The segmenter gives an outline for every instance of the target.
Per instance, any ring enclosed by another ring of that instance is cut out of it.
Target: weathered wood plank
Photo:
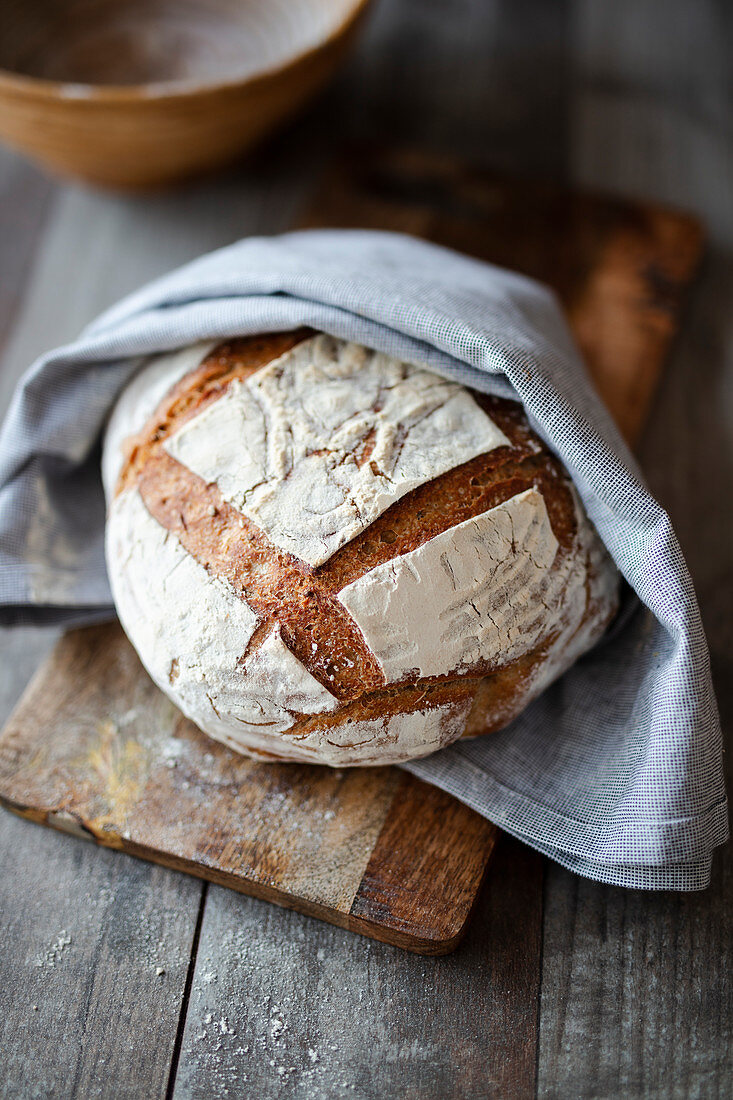
[[[18,1098],[43,1096],[128,1098],[164,1096],[182,1001],[201,888],[195,880],[105,852],[79,840],[63,839],[5,814],[0,825],[0,991],[0,1047],[3,1051],[2,1094]]]
[[[0,1009],[0,1047],[3,1051],[3,1089],[11,1096],[161,1096],[165,1094],[202,890],[197,880],[99,850],[95,846],[48,833],[3,813],[0,817]],[[54,192],[53,215],[33,257],[34,229],[48,203],[47,184],[38,182],[29,169],[12,170],[2,161],[0,207],[13,226],[0,243],[4,312],[0,318],[0,334],[13,327],[0,375],[0,404],[5,404],[19,374],[37,354],[74,335],[101,308],[138,283],[205,250],[260,227],[276,229],[296,201],[301,182],[276,185],[265,172],[246,181],[233,175],[218,183],[148,200],[104,197],[72,188]],[[0,633],[0,697],[3,722],[40,658],[52,644],[56,632],[25,629]],[[22,302],[17,295],[29,270],[30,280]]]
[[[536,1013],[541,922],[541,861],[535,854],[511,840],[499,851],[467,937],[454,954],[437,959],[424,959],[216,888],[210,888],[174,1095],[179,1100],[215,1100],[229,1095],[268,1098],[285,1095],[310,1100],[346,1096],[361,1100],[394,1096],[481,1100],[488,1096],[534,1097]]]
[[[0,349],[4,345],[15,318],[32,261],[51,203],[53,186],[38,170],[8,151],[2,150],[0,154],[0,269],[5,275],[0,282]]]
[[[548,873],[544,942],[539,1096],[548,1100],[597,1097],[728,1097],[733,1066],[733,954],[730,935],[730,913],[733,900],[733,873],[730,859],[719,861],[711,891],[694,895],[655,895],[600,886],[554,867]]]
[[[463,933],[496,838],[496,828],[452,798],[391,768],[330,769],[301,765],[269,765],[250,760],[205,737],[152,683],[117,623],[69,632],[37,673],[0,737],[0,802],[32,821],[81,832],[98,843],[172,867],[430,955],[452,949]]]
[[[476,813],[466,814],[466,808],[449,795],[432,788],[410,776],[402,775],[394,794],[394,808],[388,814],[365,867],[350,909],[350,919],[377,922],[385,929],[385,942],[398,943],[401,935],[412,934],[425,923],[425,911],[431,913],[430,940],[424,945],[428,954],[441,953],[446,946],[454,947],[464,933],[486,868],[498,838],[498,830]],[[436,839],[449,838],[441,851],[436,848]]]
[[[733,327],[730,304],[733,299],[733,204],[733,146],[727,125],[732,106],[729,67],[732,31],[728,10],[717,4],[690,5],[674,0],[664,6],[664,33],[660,33],[658,5],[627,0],[612,7],[585,0],[578,5],[578,93],[575,102],[574,164],[577,177],[589,185],[605,184],[628,194],[644,194],[689,207],[703,217],[712,245],[678,344],[659,391],[655,411],[641,449],[642,464],[653,489],[670,512],[695,579],[709,641],[724,730],[729,739],[733,724],[733,590],[730,584],[732,534],[729,502],[733,494]],[[547,867],[538,1092],[542,1098],[611,1097],[723,1097],[729,1095],[733,1076],[733,963],[730,913],[733,908],[733,855],[730,845],[716,855],[711,889],[693,896],[622,891],[580,880],[552,865]]]

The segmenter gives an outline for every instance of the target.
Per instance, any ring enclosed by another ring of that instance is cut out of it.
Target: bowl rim
[[[313,57],[342,37],[365,11],[372,0],[349,0],[344,16],[325,36],[312,45],[293,54],[285,60],[259,70],[247,76],[219,81],[172,80],[137,84],[98,84],[70,81],[58,81],[22,74],[0,67],[0,91],[14,91],[26,96],[42,99],[50,98],[76,104],[127,103],[173,100],[209,95],[266,81]]]

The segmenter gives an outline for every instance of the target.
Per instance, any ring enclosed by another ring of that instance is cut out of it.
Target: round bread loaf
[[[469,391],[424,369],[322,334],[300,331],[198,346],[153,358],[122,393],[108,425],[102,465],[108,501],[107,562],[116,605],[124,628],[153,680],[203,731],[240,752],[268,760],[308,761],[338,766],[388,764],[428,754],[459,738],[501,729],[598,639],[617,608],[618,576],[562,465],[531,430],[520,404]]]

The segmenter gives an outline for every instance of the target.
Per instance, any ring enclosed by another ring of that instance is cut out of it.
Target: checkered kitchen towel
[[[719,721],[710,678],[708,653],[693,587],[669,518],[649,493],[628,450],[594,392],[551,293],[527,279],[423,242],[396,234],[356,231],[314,231],[246,240],[202,258],[134,293],[87,328],[78,341],[44,356],[29,370],[19,386],[0,436],[0,620],[75,623],[109,617],[111,598],[103,557],[104,507],[99,468],[99,434],[117,393],[150,353],[208,339],[309,326],[417,363],[477,389],[521,399],[536,430],[565,462],[600,534],[632,589],[623,612],[602,642],[500,734],[453,746],[408,766],[410,771],[448,791],[513,834],[575,871],[601,881],[641,888],[699,889],[709,882],[712,849],[727,839],[727,819]]]

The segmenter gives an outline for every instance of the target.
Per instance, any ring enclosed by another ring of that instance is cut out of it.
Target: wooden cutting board
[[[247,761],[202,735],[152,684],[117,624],[74,631],[65,636],[32,680],[0,737],[0,801],[24,817],[231,887],[423,954],[448,953],[458,942],[468,921],[499,831],[456,800],[392,767],[338,771],[310,766],[263,764]],[[645,421],[667,348],[679,324],[681,299],[701,256],[701,231],[691,218],[662,208],[526,182],[500,180],[483,171],[409,154],[389,154],[343,162],[331,174],[303,224],[377,227],[406,231],[536,276],[556,288],[598,388],[630,442],[635,442]]]

